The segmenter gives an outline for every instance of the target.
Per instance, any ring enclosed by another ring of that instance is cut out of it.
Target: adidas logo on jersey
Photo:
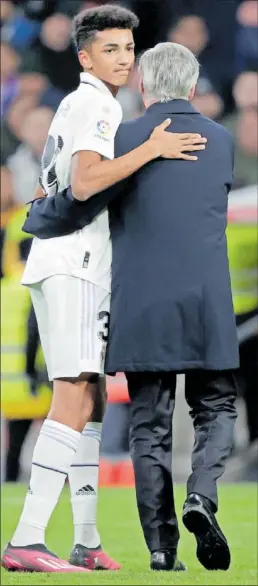
[[[84,486],[76,492],[76,494],[77,496],[82,495],[92,495],[90,496],[96,495],[96,493],[92,486],[89,485],[85,485],[87,486]]]

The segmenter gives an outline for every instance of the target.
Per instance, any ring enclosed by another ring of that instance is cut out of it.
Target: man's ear
[[[189,100],[190,102],[193,98],[195,94],[196,89],[196,85],[192,87],[189,94]]]
[[[143,99],[144,93],[144,88],[142,75],[140,73],[138,88],[140,93]]]

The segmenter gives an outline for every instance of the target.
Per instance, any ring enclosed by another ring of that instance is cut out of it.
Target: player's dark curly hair
[[[78,14],[74,19],[73,24],[73,39],[78,51],[82,50],[85,45],[93,40],[97,32],[112,28],[127,29],[133,30],[138,27],[139,21],[138,17],[132,12],[120,6],[108,4],[97,8],[87,9]]]

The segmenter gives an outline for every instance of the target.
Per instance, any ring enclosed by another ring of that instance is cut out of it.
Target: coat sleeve
[[[74,198],[70,187],[69,188],[51,197],[37,199],[32,203],[23,227],[23,231],[39,238],[44,239],[67,235],[83,228],[91,223],[97,215],[103,211],[115,198],[123,192],[125,188],[124,181],[116,184],[110,188],[93,196],[85,202],[80,202]]]

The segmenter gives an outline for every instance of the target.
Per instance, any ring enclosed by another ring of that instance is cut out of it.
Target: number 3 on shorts
[[[102,327],[104,328],[100,331],[98,333],[99,338],[104,342],[107,342],[108,340],[109,333],[110,319],[110,313],[106,311],[100,311],[98,315],[98,320],[102,322]]]

